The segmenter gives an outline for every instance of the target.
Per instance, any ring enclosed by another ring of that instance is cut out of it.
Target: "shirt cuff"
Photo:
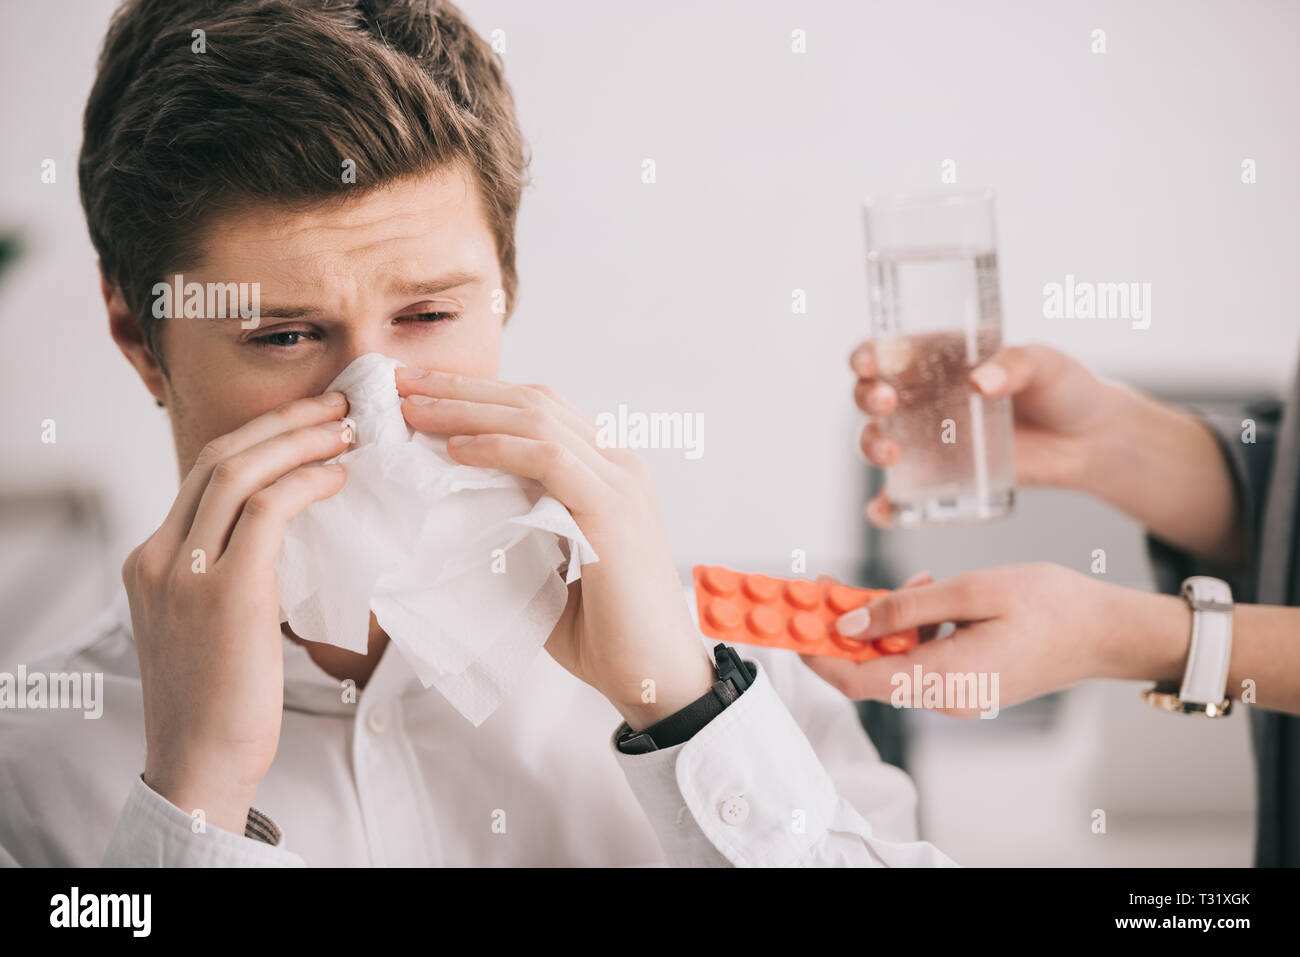
[[[870,824],[839,793],[803,732],[780,699],[762,665],[754,661],[758,673],[752,685],[688,742],[640,755],[622,754],[611,736],[610,747],[649,819],[671,866],[776,866],[825,865],[953,866],[953,862],[927,842],[894,842],[875,837]]]
[[[104,867],[225,867],[306,866],[301,857],[284,849],[282,830],[264,813],[250,808],[243,837],[209,824],[198,834],[193,829],[195,819],[148,786],[141,777],[137,775],[102,862]]]

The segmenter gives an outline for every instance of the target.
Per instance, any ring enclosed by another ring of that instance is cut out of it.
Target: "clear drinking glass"
[[[992,191],[871,198],[864,203],[871,321],[879,378],[896,388],[900,405],[884,424],[885,431],[901,443],[902,455],[886,474],[886,491],[894,524],[905,527],[979,521],[1007,515],[1014,505],[1014,456],[1011,399],[986,399],[969,384],[969,371],[1001,349],[1002,337]]]

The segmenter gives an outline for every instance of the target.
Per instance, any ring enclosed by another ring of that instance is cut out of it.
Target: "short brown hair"
[[[151,300],[153,284],[200,254],[201,229],[208,215],[259,201],[297,206],[336,198],[459,162],[475,177],[496,244],[508,316],[513,309],[517,286],[514,227],[529,162],[500,60],[453,4],[438,0],[127,0],[112,17],[84,115],[84,138],[79,161],[80,191],[91,237],[107,277],[124,295],[156,360],[163,362]],[[356,163],[356,186],[343,182],[343,160]],[[201,29],[205,51],[196,53]]]

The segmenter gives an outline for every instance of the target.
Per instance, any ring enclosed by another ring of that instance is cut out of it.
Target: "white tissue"
[[[580,566],[599,559],[567,509],[537,482],[498,470],[461,465],[446,455],[446,439],[412,431],[404,420],[393,374],[400,361],[372,352],[353,361],[326,389],[346,394],[354,430],[354,446],[333,460],[347,468],[347,482],[338,494],[313,504],[290,523],[276,565],[282,618],[299,637],[366,653],[370,611],[426,687],[435,686],[461,714],[477,727],[502,703],[545,642],[567,603],[567,585],[581,576]]]

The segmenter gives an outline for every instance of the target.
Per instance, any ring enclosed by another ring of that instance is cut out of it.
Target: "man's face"
[[[242,329],[240,319],[164,318],[160,345],[170,373],[167,394],[181,473],[187,473],[203,445],[286,401],[321,393],[353,359],[370,352],[384,353],[409,365],[484,377],[498,375],[503,316],[493,312],[493,294],[502,284],[496,249],[473,180],[455,166],[432,175],[404,181],[347,201],[298,212],[263,206],[218,219],[206,231],[204,260],[182,271],[184,282],[260,282],[260,320],[256,328]]]

